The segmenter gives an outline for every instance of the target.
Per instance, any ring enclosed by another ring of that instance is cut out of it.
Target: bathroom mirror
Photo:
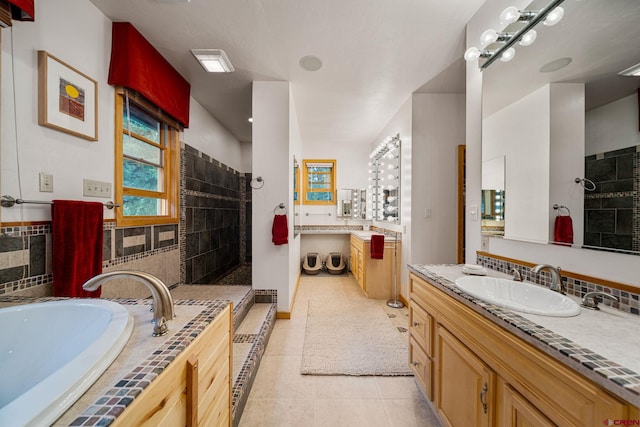
[[[361,220],[366,219],[366,212],[367,198],[365,189],[349,189],[339,189],[337,192],[337,208],[336,217],[342,219],[356,219]]]
[[[368,208],[368,213],[371,218],[380,221],[384,221],[397,224],[400,224],[400,194],[401,172],[401,141],[399,135],[392,137],[388,137],[378,145],[370,155],[370,160],[368,164],[369,182],[369,195],[371,202]]]
[[[300,193],[301,183],[300,170],[299,165],[295,156],[293,156],[293,210],[294,236],[299,235],[301,230],[300,221],[300,214],[301,198]]]
[[[481,234],[499,236],[504,235],[505,201],[505,156],[500,156],[495,158],[482,161],[482,187],[481,210]]]
[[[557,204],[569,207],[573,221],[574,246],[629,253],[640,253],[639,223],[640,209],[635,191],[640,187],[640,142],[638,100],[639,76],[626,76],[619,74],[640,62],[640,2],[633,0],[566,2],[561,3],[565,11],[563,19],[553,27],[538,26],[536,42],[527,47],[515,45],[516,54],[512,61],[504,63],[497,61],[482,73],[483,87],[483,160],[496,155],[495,141],[499,133],[504,134],[505,126],[513,128],[515,137],[511,138],[506,156],[506,190],[509,199],[505,219],[505,237],[523,241],[552,242],[554,218],[559,212],[552,207]],[[542,114],[530,105],[521,115],[512,115],[499,123],[490,123],[500,115],[506,116],[522,103],[529,102],[546,91],[548,114]],[[545,126],[553,132],[559,127],[565,129],[545,141],[535,134]],[[596,191],[588,191],[575,178],[588,178],[595,182]],[[540,10],[548,1],[534,1],[524,9]],[[577,108],[583,109],[581,115],[574,114]],[[534,235],[520,230],[536,230]]]

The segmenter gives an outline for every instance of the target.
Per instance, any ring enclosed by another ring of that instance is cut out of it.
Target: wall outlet
[[[53,175],[40,172],[39,175],[39,191],[42,192],[53,192]]]
[[[102,197],[107,198],[111,197],[111,183],[85,179],[83,181],[83,195],[89,197]]]

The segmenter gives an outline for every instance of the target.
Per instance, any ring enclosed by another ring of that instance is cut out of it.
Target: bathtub
[[[81,396],[116,358],[128,340],[133,328],[133,318],[127,309],[114,302],[96,299],[70,299],[24,305],[0,309],[0,426],[48,426],[59,417]]]

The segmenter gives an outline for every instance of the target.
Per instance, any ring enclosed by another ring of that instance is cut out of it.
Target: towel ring
[[[555,204],[553,205],[553,209],[558,211],[557,214],[558,216],[560,213],[560,209],[565,209],[568,213],[569,216],[571,216],[571,213],[569,208],[563,205]]]
[[[257,177],[252,179],[251,178],[250,184],[251,188],[256,189],[261,189],[264,185],[264,181],[262,177],[260,176]],[[256,186],[254,186],[254,181],[262,185]]]
[[[284,210],[284,214],[286,215],[287,214],[287,210],[284,204],[285,203],[281,203],[275,207],[274,210],[274,214],[278,215],[278,210]]]
[[[576,179],[575,177],[575,182],[579,184],[587,191],[595,191],[596,189],[596,185],[592,180],[585,178],[581,178],[577,177]]]

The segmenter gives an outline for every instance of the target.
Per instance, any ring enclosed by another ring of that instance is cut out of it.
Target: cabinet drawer
[[[410,332],[422,346],[429,357],[433,357],[433,317],[428,313],[419,305],[415,301],[411,301],[409,308],[409,318]]]
[[[426,396],[431,401],[433,400],[432,391],[432,362],[422,349],[417,343],[413,337],[410,337],[409,346],[409,360],[411,368],[415,375],[416,380]]]

